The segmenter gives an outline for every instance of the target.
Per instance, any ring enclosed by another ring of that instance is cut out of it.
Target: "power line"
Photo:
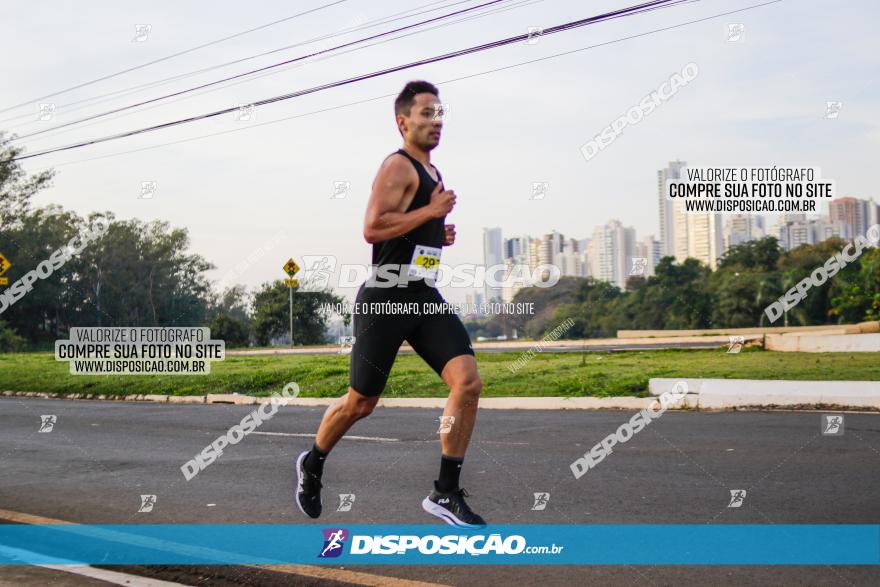
[[[543,57],[517,63],[438,82],[437,85],[449,84],[540,62],[574,54],[580,52],[679,28],[777,3],[783,0],[771,0],[743,8],[648,31]],[[89,158],[65,162],[42,168],[37,168],[35,171],[57,167],[72,165],[146,151],[233,133],[251,130],[260,127],[275,124],[326,112],[397,96],[395,92],[336,106],[330,107],[238,128],[178,140]]]
[[[393,67],[298,91],[253,102],[252,106],[260,106],[290,99],[336,87],[381,76],[426,64],[438,62],[522,41],[530,38],[531,34],[524,34],[504,39]],[[50,153],[74,149],[197,121],[229,113],[238,110],[237,106],[173,121],[85,141],[17,157],[12,160],[22,160],[45,155]],[[540,34],[543,36],[574,29],[619,16],[636,14],[645,10],[663,5],[670,6],[690,0],[652,0],[647,2],[622,9],[544,29]]]
[[[336,1],[287,17],[244,31],[191,48],[136,66],[86,82],[12,106],[0,110],[0,114],[20,107],[31,105],[35,102],[46,99],[103,81],[162,62],[172,59],[185,54],[260,30],[312,13],[343,3],[349,0],[336,0]]]
[[[60,105],[55,109],[70,112],[86,108],[88,104],[75,108],[68,107],[88,102],[99,103],[109,101],[100,99],[113,96],[131,94],[143,89],[155,87],[204,73],[293,48],[340,36],[395,21],[431,12],[459,4],[467,3],[472,0],[462,0],[408,15],[416,10],[441,3],[444,0],[435,0],[414,9],[410,9],[369,21],[360,25],[346,28],[285,46],[246,57],[172,76],[158,80],[90,97]],[[27,118],[33,118],[33,114],[27,113],[0,120],[0,124]]]
[[[436,17],[380,33],[332,47],[238,74],[168,94],[110,110],[20,136],[14,140],[21,140],[33,137],[45,133],[96,119],[160,101],[179,96],[202,89],[269,70],[320,55],[331,53],[336,50],[355,45],[426,24],[455,16],[478,9],[504,2],[510,0],[489,0],[488,2]]]
[[[261,73],[250,79],[243,79],[223,86],[205,90],[176,100],[186,100],[241,84],[248,83],[261,78],[285,72],[292,68],[299,67],[325,59],[336,57],[403,38],[447,27],[458,23],[481,18],[494,14],[507,11],[541,2],[545,0],[516,0],[509,6],[502,8],[498,7],[485,12],[469,16],[416,31],[405,33],[360,47],[352,48],[319,58],[315,61],[289,65],[280,69]],[[42,136],[41,139],[46,139],[80,129],[69,128],[57,132]],[[168,104],[154,104],[137,111],[141,113],[159,107],[167,105]],[[134,113],[129,112],[120,114],[104,121],[116,120]],[[79,128],[86,128],[98,123],[91,123]]]

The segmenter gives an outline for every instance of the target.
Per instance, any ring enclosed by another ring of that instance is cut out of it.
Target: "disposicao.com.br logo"
[[[482,534],[464,535],[445,535],[441,536],[429,534],[424,536],[400,534],[378,535],[350,535],[345,528],[324,528],[323,533],[324,538],[322,549],[317,558],[338,557],[343,552],[346,541],[350,538],[349,555],[403,555],[410,554],[433,555],[470,555],[474,556],[487,555],[548,554],[560,554],[564,547],[555,544],[542,546],[528,546],[525,537],[515,534],[504,537],[498,533],[493,533],[487,536]]]

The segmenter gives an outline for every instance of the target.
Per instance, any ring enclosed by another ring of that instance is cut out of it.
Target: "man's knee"
[[[463,396],[467,400],[476,401],[479,397],[483,386],[482,381],[479,375],[475,373],[462,379],[456,386],[455,392]]]
[[[344,408],[349,418],[354,421],[367,417],[371,414],[379,398],[377,397],[370,397],[364,396],[356,392],[354,393],[350,392],[346,402]]]

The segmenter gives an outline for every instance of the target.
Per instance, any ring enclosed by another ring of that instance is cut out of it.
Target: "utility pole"
[[[285,282],[288,286],[289,290],[289,332],[291,349],[294,345],[293,332],[293,299],[292,295],[294,286],[298,286],[298,281],[292,277],[301,269],[291,257],[283,267],[283,269],[288,276]]]
[[[289,330],[291,349],[294,346],[292,321],[292,305],[293,307],[292,300],[293,300],[292,296],[293,286],[288,283],[289,293]]]

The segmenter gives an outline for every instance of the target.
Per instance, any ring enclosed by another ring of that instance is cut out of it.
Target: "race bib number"
[[[413,256],[409,266],[408,275],[412,277],[427,279],[436,279],[438,274],[441,254],[441,248],[421,245],[416,245],[414,249]]]

